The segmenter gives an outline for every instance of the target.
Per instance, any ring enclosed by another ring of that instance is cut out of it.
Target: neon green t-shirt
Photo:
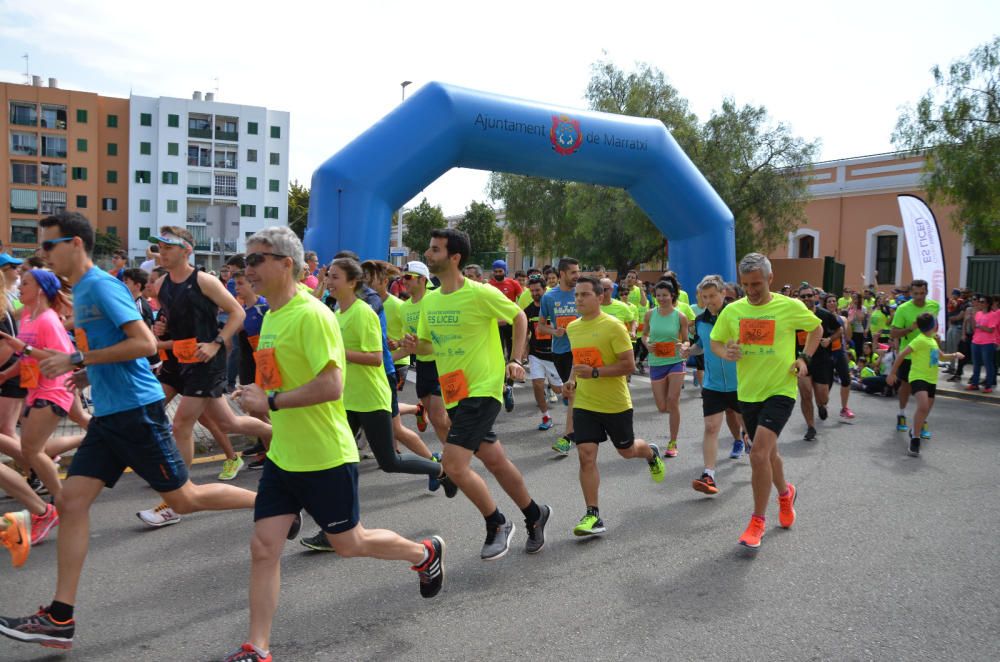
[[[577,319],[568,325],[567,332],[574,355],[574,364],[589,363],[590,359],[586,358],[586,354],[595,350],[600,354],[600,365],[610,365],[617,362],[619,354],[632,351],[632,344],[629,335],[621,323],[615,318],[604,312],[592,320]],[[602,377],[596,379],[577,379],[574,407],[601,413],[620,413],[632,408],[632,404],[626,376]]]
[[[632,307],[627,303],[613,298],[610,303],[606,305],[601,304],[601,311],[619,320],[627,329],[629,324],[635,320],[635,315]]]
[[[430,341],[433,346],[443,398],[448,409],[466,397],[492,397],[501,402],[505,367],[497,320],[503,320],[509,323],[522,311],[516,303],[512,302],[497,288],[464,279],[462,286],[451,294],[445,294],[439,289],[428,293],[421,302],[417,337],[422,341]]]
[[[882,331],[889,328],[889,323],[887,317],[881,310],[876,308],[872,311],[869,325],[871,334],[873,339],[877,340]]]
[[[772,292],[771,299],[766,305],[754,306],[744,297],[726,306],[722,311],[711,333],[711,340],[725,343],[734,340],[740,343],[742,357],[737,364],[737,389],[739,401],[762,402],[773,396],[785,396],[795,399],[797,395],[797,376],[790,371],[795,355],[796,330],[813,331],[821,321],[798,300]]]
[[[390,293],[382,304],[385,312],[387,335],[388,339],[398,342],[404,336],[404,322],[401,307],[404,302]],[[399,366],[406,366],[410,364],[410,358],[408,354],[398,359],[394,360],[394,365]]]
[[[686,302],[680,299],[676,304],[676,309],[677,309],[688,318],[688,320],[692,322],[696,319],[696,315],[694,311],[690,305]]]
[[[678,301],[685,304],[689,304],[689,297],[687,292],[683,290],[680,290],[678,296]]]
[[[938,344],[935,338],[921,334],[909,342],[909,346],[911,350],[909,357],[911,364],[909,376],[909,382],[920,380],[933,385],[937,384],[939,373],[939,362],[940,352]]]
[[[899,329],[905,328],[914,324],[919,316],[924,313],[930,313],[937,318],[940,308],[939,302],[926,298],[924,307],[917,307],[912,300],[905,302],[897,308],[893,317],[892,326]],[[900,339],[900,352],[904,349],[916,338],[921,335],[920,329],[915,329]]]
[[[533,300],[530,290],[526,286],[517,299],[517,303],[520,307],[523,310],[530,306]]]
[[[306,291],[300,289],[289,303],[277,310],[271,309],[265,315],[261,329],[258,351],[273,348],[282,387],[271,392],[289,391],[308,383],[331,364],[343,369],[346,363],[341,331],[334,313],[325,305]],[[305,407],[281,409],[270,414],[273,436],[267,455],[280,469],[294,472],[319,471],[359,461],[356,443],[347,421],[343,398]]]
[[[838,310],[844,310],[849,308],[851,302],[851,298],[840,297],[837,301]]]
[[[391,411],[391,393],[383,365],[365,365],[348,361],[346,365],[343,401],[346,410],[356,412]],[[377,313],[362,300],[356,300],[347,310],[339,309],[336,313],[342,336],[344,349],[365,352],[382,352],[381,327]]]
[[[401,302],[401,312],[403,323],[404,332],[416,335],[418,332],[418,327],[420,318],[421,306],[424,300],[423,297],[419,302],[415,302],[412,297],[410,299]],[[417,354],[416,359],[422,362],[430,362],[434,361],[434,356]]]

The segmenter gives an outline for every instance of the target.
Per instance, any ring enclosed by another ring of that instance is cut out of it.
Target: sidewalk
[[[937,395],[974,401],[989,402],[1000,404],[1000,392],[995,389],[993,393],[987,394],[981,391],[967,391],[965,390],[971,375],[971,366],[968,366],[961,380],[956,382],[949,382],[948,379],[953,375],[940,371],[937,387]]]

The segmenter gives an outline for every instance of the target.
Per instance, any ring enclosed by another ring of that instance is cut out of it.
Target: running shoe
[[[804,440],[809,441],[815,441],[817,434],[815,427],[809,426],[804,436]]]
[[[509,549],[512,537],[515,531],[515,526],[511,520],[507,519],[503,524],[495,525],[487,524],[487,535],[481,553],[481,560],[491,561],[499,559],[506,555]]]
[[[236,478],[241,469],[243,469],[245,465],[243,458],[239,456],[237,456],[232,459],[228,459],[224,461],[222,470],[217,478],[222,481],[230,481]]]
[[[548,396],[548,402],[553,403],[554,403],[558,402],[559,398],[559,397],[555,392],[550,390]]]
[[[707,494],[713,495],[718,493],[718,487],[713,478],[708,473],[703,473],[699,478],[692,481],[692,487],[697,491]]]
[[[732,459],[739,459],[743,453],[744,449],[744,445],[742,439],[734,439],[731,452],[729,456]]]
[[[573,529],[574,535],[580,537],[591,536],[606,533],[606,528],[601,518],[597,515],[588,512]]]
[[[552,419],[548,416],[543,416],[542,420],[538,425],[537,429],[541,431],[547,431],[553,427]]]
[[[784,496],[778,495],[779,515],[779,523],[782,528],[790,528],[794,523],[796,515],[794,505],[797,495],[797,491],[793,484],[789,482],[787,484],[788,491]]]
[[[416,423],[418,431],[422,432],[426,431],[427,427],[427,420],[425,414],[425,408],[422,402],[417,404],[417,410],[415,415],[416,419]]]
[[[301,512],[295,514],[295,517],[286,535],[286,540],[293,540],[298,534],[301,528],[302,520],[301,516]]]
[[[46,504],[46,511],[41,515],[36,515],[32,514],[30,517],[31,523],[31,545],[33,546],[43,541],[47,536],[51,529],[58,525],[59,521],[59,516],[53,504]]]
[[[446,475],[439,477],[440,484],[444,488],[445,496],[450,499],[455,497],[458,492],[458,486]]]
[[[431,538],[423,540],[422,544],[427,548],[429,555],[427,560],[423,564],[411,566],[412,570],[418,572],[420,593],[423,598],[432,598],[439,593],[443,585],[445,576],[444,561],[445,544],[441,536],[432,536]]]
[[[136,513],[137,517],[145,524],[151,527],[162,527],[177,523],[181,520],[181,516],[174,511],[165,503],[162,503],[153,509],[145,510]]]
[[[766,525],[764,519],[753,516],[744,532],[738,540],[739,544],[752,549],[756,549],[760,547],[762,537],[765,533]]]
[[[569,399],[568,397],[564,395],[562,398],[562,401],[563,405],[568,407],[569,405]]]
[[[926,421],[922,426],[919,437],[923,440],[929,440],[932,438],[932,434]]]
[[[428,490],[433,492],[439,489],[441,485],[441,481],[439,476],[428,475]],[[432,461],[440,463],[441,459],[441,453],[432,453]]]
[[[672,458],[677,457],[678,453],[677,448],[677,440],[670,440],[665,451],[663,454],[665,457]]]
[[[27,479],[28,486],[38,495],[43,496],[49,495],[49,490],[33,471],[32,471]]]
[[[525,518],[525,524],[527,535],[527,539],[525,547],[525,552],[529,554],[534,554],[540,552],[545,544],[544,530],[552,510],[547,504],[539,506],[541,514],[538,520],[534,523],[530,523]]]
[[[262,470],[266,459],[266,454],[262,454],[251,460],[246,464],[246,469],[252,471]]]
[[[826,405],[818,405],[818,415],[820,419],[825,421],[828,417],[828,413]]]
[[[978,391],[980,387],[976,384],[970,384],[966,386],[965,390],[968,391]]]
[[[990,394],[993,392],[993,388],[987,386],[982,389],[982,392],[986,394]]]
[[[304,537],[299,540],[301,544],[311,550],[322,552],[335,552],[325,533],[321,529],[317,534],[311,537]]]
[[[906,417],[905,415],[897,415],[897,428],[896,426],[897,431],[908,431],[909,429]]]
[[[753,439],[749,436],[745,430],[741,430],[741,436],[743,440],[745,452],[748,456],[751,453],[753,445]]]
[[[920,449],[921,441],[919,437],[911,437],[908,449],[908,454],[911,456],[916,457],[920,455]]]
[[[46,647],[68,650],[72,645],[76,622],[72,619],[64,623],[53,620],[44,606],[35,614],[23,618],[9,617],[0,617],[0,634],[19,641],[29,643],[36,643]]]
[[[13,567],[18,568],[23,566],[29,556],[31,547],[31,521],[30,512],[25,511],[10,512],[3,515],[2,519],[6,521],[7,527],[0,534],[0,544],[8,549],[11,554]]]
[[[266,449],[263,443],[258,439],[253,445],[241,451],[241,455],[245,458],[248,458],[262,454],[266,452]]]
[[[649,472],[654,482],[659,483],[663,482],[665,475],[665,466],[660,454],[658,446],[651,443],[649,446],[653,454],[653,458],[648,461]]]
[[[843,407],[840,412],[840,417],[846,419],[855,419],[855,414],[851,409],[847,407]]]
[[[512,385],[508,383],[504,385],[503,396],[503,401],[506,412],[511,413],[514,409],[514,398]]]
[[[569,440],[566,436],[562,436],[551,447],[554,451],[564,456],[568,455],[573,446],[573,442]]]
[[[950,382],[957,382],[961,381],[962,377],[962,375],[957,373],[950,377],[945,381]]]
[[[223,662],[273,662],[273,656],[268,652],[267,656],[262,656],[251,644],[245,643],[236,651],[225,657]]]

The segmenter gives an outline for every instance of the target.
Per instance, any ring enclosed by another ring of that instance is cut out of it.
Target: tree
[[[664,238],[626,191],[614,187],[594,186],[574,183],[569,186],[566,207],[567,218],[575,225],[576,249],[571,253],[586,265],[605,264],[620,274],[624,274],[663,252]]]
[[[954,204],[957,208],[950,220],[954,229],[964,234],[976,248],[1000,254],[1000,36],[973,49],[965,59],[954,61],[946,72],[936,65],[932,70],[934,85],[914,106],[904,108],[891,139],[900,148],[926,155],[924,184],[930,200]]]
[[[404,214],[403,221],[405,228],[403,235],[403,244],[412,251],[423,252],[429,246],[432,230],[446,227],[447,223],[440,206],[431,206],[425,197],[418,206]]]
[[[550,254],[567,254],[574,245],[574,228],[565,210],[567,182],[542,178],[494,172],[490,176],[487,192],[489,199],[503,203],[506,227],[517,238],[524,254],[532,254],[538,249],[543,249]]]
[[[461,221],[456,225],[456,229],[466,232],[469,236],[472,250],[469,262],[480,263],[487,267],[486,262],[492,263],[498,251],[502,251],[503,229],[499,226],[495,212],[490,206],[484,203],[473,201],[466,210]]]
[[[93,253],[95,258],[98,258],[110,256],[115,250],[118,250],[122,248],[120,237],[116,234],[109,233],[100,229],[95,229],[95,241]]]
[[[288,199],[288,227],[293,230],[300,239],[302,239],[307,226],[310,194],[310,190],[296,180],[289,184]]]

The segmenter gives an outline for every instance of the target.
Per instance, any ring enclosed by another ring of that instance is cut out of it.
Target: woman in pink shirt
[[[58,277],[46,270],[33,269],[23,274],[20,291],[20,299],[24,306],[17,338],[3,335],[4,344],[0,352],[0,363],[12,353],[20,359],[0,375],[1,380],[19,373],[21,386],[27,390],[22,421],[21,449],[23,457],[54,497],[58,496],[61,486],[56,465],[44,451],[45,444],[73,405],[74,396],[64,383],[69,373],[47,378],[39,371],[39,362],[56,352],[70,354],[75,350],[59,316],[71,307]]]
[[[991,394],[996,383],[996,354],[998,326],[1000,326],[1000,311],[992,309],[991,297],[977,294],[974,303],[976,310],[974,318],[974,332],[971,340],[973,364],[973,374],[967,389],[971,391],[980,390],[980,369],[985,369],[982,392]]]

